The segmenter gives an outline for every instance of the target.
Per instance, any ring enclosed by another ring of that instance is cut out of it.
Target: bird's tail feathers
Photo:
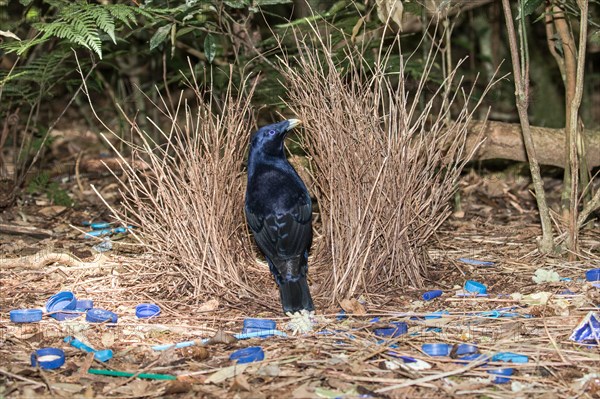
[[[305,276],[301,276],[296,281],[283,281],[279,284],[280,298],[285,313],[289,312],[294,313],[302,310],[313,311],[314,307],[312,299],[309,290],[308,284]]]

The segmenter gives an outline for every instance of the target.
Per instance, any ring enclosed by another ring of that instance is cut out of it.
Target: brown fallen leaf
[[[367,313],[364,307],[357,299],[353,298],[349,299],[345,299],[340,302],[340,307],[341,305],[342,309],[348,313],[359,315],[363,315]]]
[[[250,391],[251,387],[247,380],[245,376],[241,374],[240,374],[236,376],[235,377],[230,388],[231,391]]]
[[[200,346],[191,346],[178,349],[178,352],[180,356],[193,360],[198,361],[204,360],[208,358],[209,354],[208,350],[204,347]]]
[[[200,305],[197,309],[198,312],[210,312],[216,310],[219,306],[219,300],[214,298]]]
[[[192,389],[192,385],[188,382],[180,380],[173,380],[175,381],[170,381],[165,389],[164,394],[165,395],[171,395],[185,393],[190,392]]]

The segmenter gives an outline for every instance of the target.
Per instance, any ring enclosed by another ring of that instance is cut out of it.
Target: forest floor
[[[105,207],[88,189],[73,208],[51,205],[43,195],[32,196],[0,214],[0,223],[40,228],[36,233],[15,235],[0,231],[0,360],[0,397],[75,397],[140,398],[144,397],[217,398],[347,398],[485,397],[494,398],[537,397],[600,397],[600,352],[598,347],[570,341],[569,337],[588,312],[599,311],[600,289],[585,281],[585,270],[600,266],[600,223],[581,232],[582,257],[576,262],[567,262],[563,256],[540,256],[534,240],[540,233],[527,179],[509,174],[471,171],[463,177],[460,188],[461,206],[442,227],[430,249],[431,273],[422,289],[391,287],[389,293],[355,298],[354,313],[339,317],[341,307],[318,304],[314,332],[294,336],[286,328],[289,319],[253,303],[228,304],[207,297],[195,303],[160,298],[160,276],[152,281],[142,278],[144,256],[127,245],[128,237],[116,242],[113,250],[100,255],[90,248],[96,243],[82,237],[80,221],[110,219]],[[87,323],[84,316],[61,322],[45,315],[41,323],[17,324],[9,320],[10,309],[42,308],[50,296],[62,290],[71,290],[80,299],[93,299],[95,307],[115,311],[120,318],[115,326]],[[230,335],[241,332],[244,318],[270,318],[288,335],[235,341]],[[31,354],[42,346],[63,348],[67,362],[61,367],[50,371],[31,366]],[[63,342],[65,337],[73,335],[97,349],[112,349],[114,357],[103,363]],[[233,351],[250,346],[261,346],[266,357],[260,362],[236,365],[228,358]],[[90,374],[90,368],[177,376],[176,380],[158,380]],[[105,198],[116,200],[116,186],[105,177],[77,177],[95,185]],[[152,301],[162,308],[161,316],[147,320],[135,318],[135,305]],[[409,331],[395,338],[375,336],[376,329],[388,326],[390,321],[405,321]],[[215,337],[210,345],[155,351],[150,346]],[[456,295],[469,278],[487,285],[488,297]],[[451,350],[447,356],[428,356],[421,347],[425,343],[446,343]],[[473,344],[484,359],[460,362],[462,343]],[[540,267],[558,273],[560,281],[536,283],[532,278]],[[489,371],[512,367],[513,373],[507,383],[497,383]],[[443,296],[425,302],[420,295],[433,288],[443,290]],[[556,197],[558,180],[548,178],[546,184]],[[274,286],[264,289],[276,304],[278,300]],[[493,355],[511,352],[514,363]],[[43,230],[51,230],[54,236],[45,236]],[[478,265],[474,260],[493,262]]]

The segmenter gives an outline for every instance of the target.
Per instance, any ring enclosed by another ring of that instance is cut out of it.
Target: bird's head
[[[297,119],[288,119],[288,120],[265,126],[261,128],[253,134],[251,141],[251,150],[259,150],[267,154],[277,155],[283,152],[283,144],[287,132],[301,123],[301,121]]]

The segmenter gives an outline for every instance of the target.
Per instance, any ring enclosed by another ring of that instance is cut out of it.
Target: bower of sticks
[[[444,89],[424,92],[424,84],[408,90],[402,80],[391,83],[384,56],[366,74],[360,57],[349,49],[342,73],[325,42],[303,43],[299,57],[279,60],[288,91],[287,110],[280,118],[301,118],[304,127],[290,140],[305,150],[305,156],[289,156],[314,198],[314,236],[309,262],[309,280],[317,308],[311,333],[297,333],[281,311],[277,289],[260,252],[255,248],[244,219],[245,161],[249,136],[262,122],[249,102],[258,80],[248,78],[241,87],[231,87],[224,98],[212,98],[193,80],[174,107],[160,103],[163,119],[150,123],[155,130],[152,136],[132,121],[131,141],[121,141],[105,124],[103,138],[114,151],[111,157],[98,162],[78,162],[73,178],[60,183],[79,194],[80,207],[57,207],[37,198],[5,212],[13,224],[0,230],[0,397],[354,398],[459,397],[597,397],[600,393],[600,353],[597,346],[570,339],[581,321],[600,304],[600,289],[584,279],[586,271],[600,265],[600,227],[597,220],[581,232],[579,261],[568,262],[563,255],[540,255],[535,240],[541,234],[535,200],[522,169],[509,173],[478,169],[465,145],[473,118],[481,119],[487,112],[465,87],[455,93]],[[12,309],[43,308],[49,297],[64,290],[118,315],[117,323],[89,323],[83,316],[60,321],[46,315],[37,323],[11,323],[8,314]],[[53,370],[31,365],[31,353],[46,346],[64,348],[65,364]],[[109,239],[85,238],[82,221],[104,220],[127,230]],[[263,318],[275,321],[277,330],[265,337],[248,338],[241,335],[244,319]],[[238,349],[261,346],[264,360],[239,364],[229,358]],[[104,361],[63,341],[71,335],[98,350],[111,349],[112,359]],[[158,304],[161,314],[149,319],[136,318],[135,307],[142,302]],[[485,295],[463,290],[468,280],[486,285]],[[558,182],[546,176],[551,201],[559,201]],[[430,354],[423,344],[446,344],[446,353]],[[460,81],[460,64],[448,74],[448,81]],[[406,323],[407,332],[385,334],[400,323]],[[422,294],[441,289],[442,295],[426,301]],[[433,49],[424,72],[433,66],[438,55]],[[464,343],[475,360],[462,360]],[[120,376],[102,374],[102,370],[123,371]],[[190,345],[166,347],[183,341]]]

